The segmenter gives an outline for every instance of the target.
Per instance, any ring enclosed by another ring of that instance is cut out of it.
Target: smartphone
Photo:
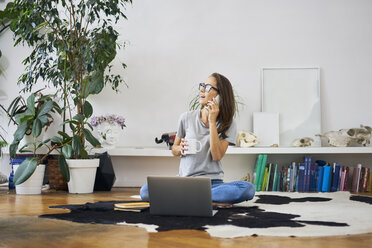
[[[218,95],[215,97],[217,104],[218,102],[218,106],[220,102],[220,95]]]

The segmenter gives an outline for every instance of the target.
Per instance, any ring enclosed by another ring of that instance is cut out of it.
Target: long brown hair
[[[222,137],[223,139],[227,138],[226,132],[230,127],[232,123],[235,112],[235,99],[232,86],[229,80],[224,76],[218,73],[214,73],[210,76],[215,78],[217,83],[217,87],[219,90],[220,99],[219,108],[220,111],[217,120],[219,123],[218,132]]]

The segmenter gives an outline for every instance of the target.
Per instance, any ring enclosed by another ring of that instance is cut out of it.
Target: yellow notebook
[[[114,204],[115,208],[126,209],[133,209],[144,208],[148,208],[150,206],[149,202],[132,202],[128,203],[118,203]]]

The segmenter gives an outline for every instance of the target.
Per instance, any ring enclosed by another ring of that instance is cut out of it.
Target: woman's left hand
[[[214,97],[212,101],[208,101],[207,105],[208,113],[208,121],[210,122],[214,122],[214,124],[217,120],[217,119],[219,112],[219,105]]]

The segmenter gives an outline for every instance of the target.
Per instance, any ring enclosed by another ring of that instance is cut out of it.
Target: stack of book
[[[127,203],[118,203],[114,204],[114,210],[121,211],[139,212],[141,212],[149,208],[150,206],[149,202],[131,202]]]
[[[283,166],[280,169],[276,163],[267,163],[267,155],[261,154],[257,158],[253,177],[253,181],[256,191],[260,191],[311,192],[331,192],[340,191],[363,192],[372,192],[372,179],[370,169],[359,164],[354,168],[346,166],[342,166],[338,163],[333,163],[333,165],[320,161],[312,162],[312,157],[308,156],[305,156],[304,161],[299,163],[292,162],[290,165]]]

